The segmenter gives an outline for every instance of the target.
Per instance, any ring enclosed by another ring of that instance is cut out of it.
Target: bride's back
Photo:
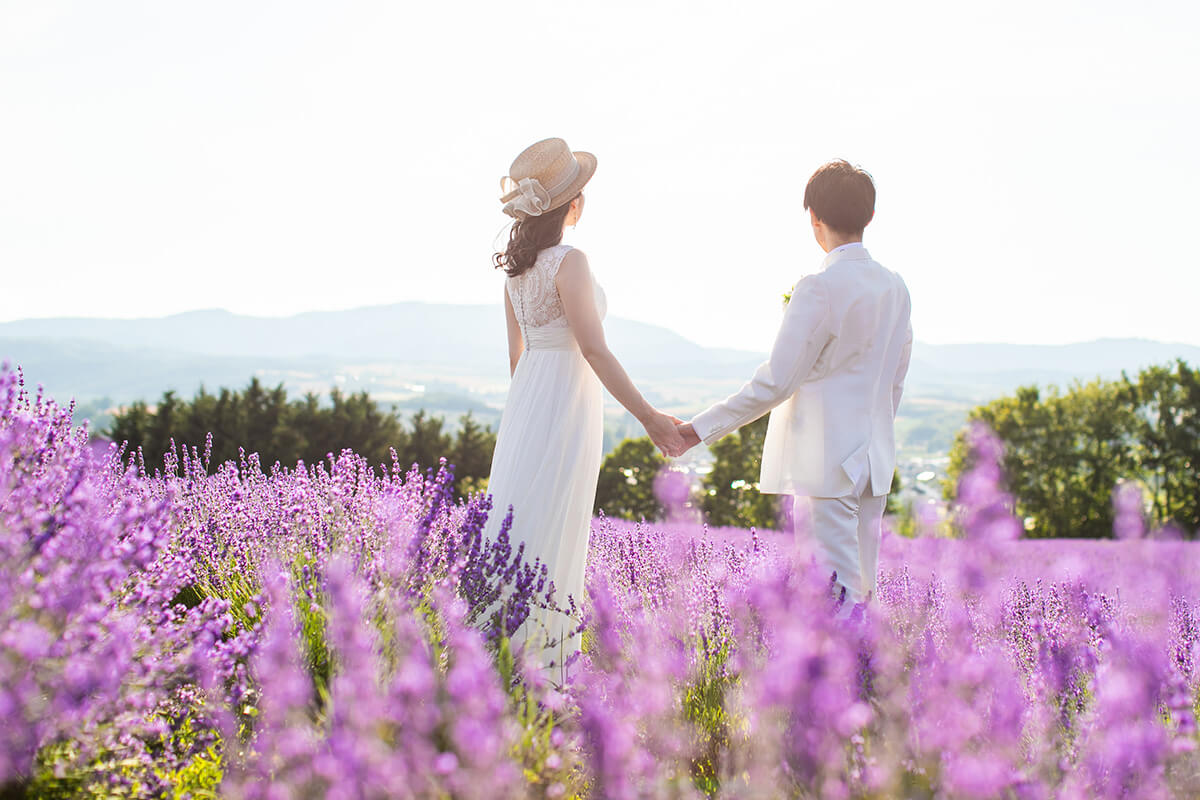
[[[566,255],[574,248],[570,245],[559,244],[540,251],[532,267],[518,276],[506,278],[506,288],[519,324],[523,330],[534,328],[568,328],[568,321],[555,281],[559,269]],[[606,295],[592,276],[598,314],[603,318],[606,313]]]
[[[569,324],[554,280],[565,255],[572,249],[570,245],[559,244],[540,251],[533,266],[518,276],[506,278],[506,286],[517,320],[523,328],[551,327],[565,327]]]

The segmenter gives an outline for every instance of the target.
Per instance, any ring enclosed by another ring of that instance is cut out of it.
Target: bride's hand
[[[651,417],[643,422],[646,431],[653,443],[657,446],[664,456],[675,457],[681,455],[688,449],[676,426],[676,418],[656,410]]]

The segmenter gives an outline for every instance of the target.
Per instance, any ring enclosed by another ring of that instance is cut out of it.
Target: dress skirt
[[[510,538],[514,548],[523,540],[525,563],[539,559],[555,584],[555,604],[565,608],[571,595],[580,609],[587,602],[584,581],[591,521],[603,446],[603,387],[566,328],[529,329],[529,349],[522,354],[513,376],[499,428],[489,481],[494,506],[484,531],[494,541],[510,505],[514,510]],[[578,637],[563,640],[577,622],[561,614],[544,613],[536,608],[513,640],[535,646],[534,658],[561,664],[561,658],[578,648]],[[553,652],[540,652],[539,637],[562,642]]]

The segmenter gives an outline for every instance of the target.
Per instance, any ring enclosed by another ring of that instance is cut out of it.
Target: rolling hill
[[[372,396],[405,409],[425,407],[454,416],[462,409],[473,409],[483,418],[503,404],[508,380],[502,309],[499,305],[447,305],[402,303],[331,312],[313,312],[280,318],[244,316],[220,310],[195,311],[165,317],[134,319],[75,318],[33,319],[0,323],[0,360],[23,366],[30,383],[41,383],[52,397],[118,405],[137,399],[155,400],[167,388],[189,396],[199,387],[242,386],[254,375],[270,385],[283,382],[292,393],[327,391],[332,386],[370,391]],[[900,423],[901,432],[912,431],[933,450],[940,449],[971,406],[1029,383],[1066,385],[1072,381],[1107,377],[1180,358],[1200,365],[1200,347],[1135,339],[1108,339],[1057,346],[996,344],[915,345]],[[703,347],[667,329],[627,319],[609,318],[605,325],[611,347],[651,400],[680,414],[693,412],[737,389],[764,357],[762,353]]]

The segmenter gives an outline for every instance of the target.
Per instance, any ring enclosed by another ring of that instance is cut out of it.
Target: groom
[[[819,562],[846,591],[847,605],[868,601],[875,589],[882,517],[895,466],[894,420],[911,354],[910,296],[902,278],[874,261],[862,245],[863,231],[874,215],[875,187],[869,174],[841,159],[821,166],[810,178],[803,197],[816,241],[827,254],[819,270],[796,283],[769,358],[740,391],[678,427],[687,447],[713,442],[771,411],[764,447],[759,491],[794,496],[798,531],[809,514]]]

